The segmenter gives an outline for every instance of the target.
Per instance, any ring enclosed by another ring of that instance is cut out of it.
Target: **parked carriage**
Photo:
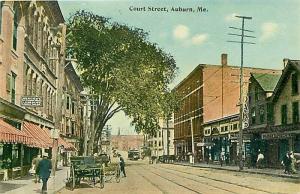
[[[70,158],[71,162],[69,173],[67,177],[67,186],[69,186],[72,190],[74,189],[76,185],[80,185],[81,180],[85,179],[86,178],[93,181],[94,186],[99,182],[100,184],[100,188],[104,188],[104,179],[103,162],[99,160],[96,160],[96,158],[91,156],[75,156],[77,157],[72,157]]]
[[[83,156],[75,156],[77,157],[72,157],[70,158],[71,162],[69,173],[67,177],[67,185],[72,191],[76,186],[80,185],[81,180],[86,179],[90,180],[93,182],[94,187],[98,182],[100,185],[100,189],[104,188],[104,182],[111,179],[115,176],[116,182],[120,182],[120,169],[119,164],[111,164],[108,166],[105,165],[107,161],[103,157]]]

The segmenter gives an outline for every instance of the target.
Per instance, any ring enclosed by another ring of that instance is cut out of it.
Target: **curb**
[[[290,175],[280,174],[271,173],[263,172],[254,171],[244,170],[243,171],[232,169],[228,169],[219,167],[209,166],[202,166],[186,164],[172,163],[175,165],[188,166],[198,168],[208,168],[212,169],[228,171],[244,173],[255,174],[260,174],[269,176],[278,177],[287,178],[296,179],[300,179],[300,177]]]

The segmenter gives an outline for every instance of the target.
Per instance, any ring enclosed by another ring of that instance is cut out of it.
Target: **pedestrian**
[[[291,173],[294,174],[296,173],[296,159],[293,152],[291,150],[290,154],[291,162]]]
[[[257,158],[256,165],[257,163],[257,168],[262,168],[263,166],[264,155],[259,151]]]
[[[225,161],[225,153],[223,149],[220,153],[220,165],[223,166],[223,162]]]
[[[283,158],[281,163],[284,165],[284,173],[286,174],[290,174],[291,172],[291,161],[292,163],[289,152],[287,151],[285,156]]]
[[[120,169],[124,176],[125,177],[126,177],[125,166],[125,162],[122,156],[120,155],[119,154],[120,166],[121,169]]]
[[[51,161],[48,158],[48,153],[43,153],[43,157],[41,161],[39,163],[39,174],[43,184],[42,185],[42,193],[46,193],[47,191],[47,182],[50,176],[51,171],[52,167]]]
[[[41,157],[39,153],[34,159],[33,157],[32,164],[32,169],[34,170],[35,174],[35,178],[34,182],[36,183],[38,182],[40,183],[39,168],[39,162],[41,161]]]

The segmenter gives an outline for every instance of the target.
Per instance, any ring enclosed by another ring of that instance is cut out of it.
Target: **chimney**
[[[227,66],[228,65],[227,60],[227,55],[228,54],[224,53],[222,54],[221,55],[221,62],[222,66]]]
[[[289,60],[288,58],[284,58],[283,60],[283,64],[284,68],[285,68]]]

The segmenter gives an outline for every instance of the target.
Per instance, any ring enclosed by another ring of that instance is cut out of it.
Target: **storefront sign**
[[[293,137],[293,136],[292,134],[282,133],[264,133],[266,134],[262,134],[262,139],[285,139]]]
[[[43,105],[43,101],[41,96],[22,96],[21,99],[21,106],[34,107],[42,107]]]

